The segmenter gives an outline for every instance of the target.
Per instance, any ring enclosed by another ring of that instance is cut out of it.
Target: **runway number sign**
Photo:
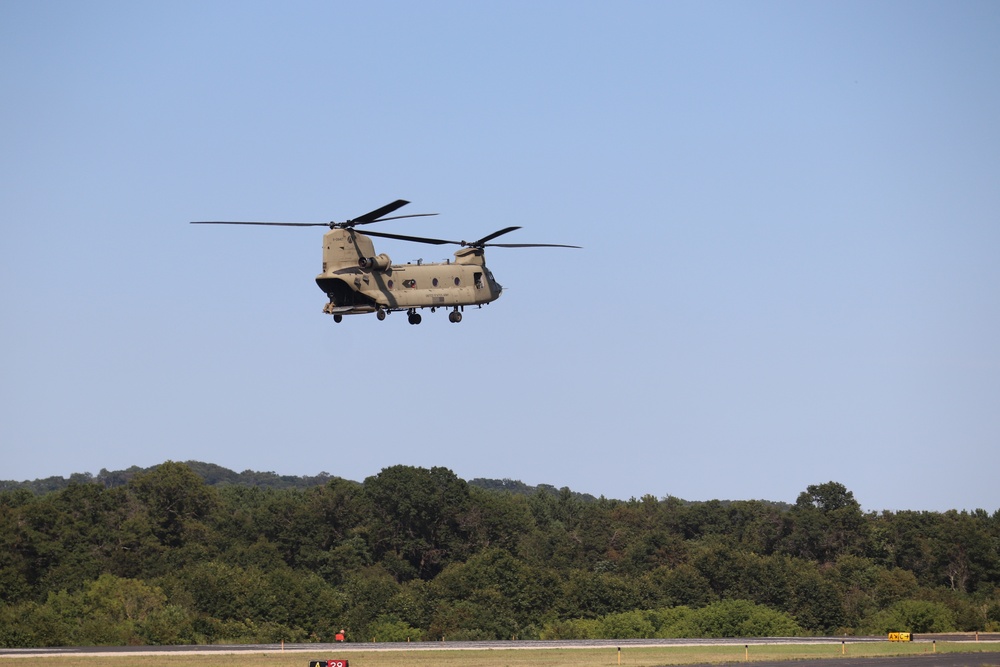
[[[348,659],[340,660],[336,659],[332,660],[310,661],[309,667],[349,667]]]

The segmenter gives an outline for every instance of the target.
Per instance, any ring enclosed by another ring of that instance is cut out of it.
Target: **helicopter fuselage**
[[[241,225],[299,227],[327,226],[331,230],[323,235],[323,270],[316,278],[317,285],[330,299],[323,309],[339,323],[345,314],[375,313],[380,321],[391,311],[407,310],[410,324],[420,324],[420,309],[450,308],[449,321],[459,323],[465,306],[481,306],[500,298],[502,288],[485,265],[484,251],[486,247],[526,248],[539,247],[579,248],[571,245],[527,243],[494,243],[494,239],[521,228],[515,225],[503,228],[472,242],[449,240],[371,230],[368,235],[355,231],[354,227],[403,218],[428,217],[436,213],[388,216],[410,202],[400,199],[350,220],[335,222],[193,221],[199,225]],[[434,263],[393,264],[388,255],[376,253],[370,236],[435,245],[460,245],[452,260]]]
[[[458,312],[466,306],[480,306],[498,299],[503,290],[486,267],[482,248],[464,247],[455,252],[454,260],[444,262],[393,264],[386,254],[376,254],[371,238],[350,228],[335,228],[323,235],[323,270],[316,278],[316,285],[330,297],[323,311],[332,315],[378,313],[406,310],[413,314],[419,308],[451,308]]]

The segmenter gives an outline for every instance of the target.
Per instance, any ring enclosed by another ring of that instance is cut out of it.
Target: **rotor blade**
[[[372,221],[358,223],[357,221],[352,221],[353,224],[369,224],[375,222],[381,222],[391,220],[401,219],[405,218],[422,217],[434,216],[439,215],[436,213],[430,213],[426,214],[412,214],[380,218],[376,220],[370,220]]]
[[[282,222],[259,222],[237,221],[193,221],[189,224],[204,224],[227,225],[248,225],[271,226],[288,226],[297,227],[320,226],[327,227],[330,223]]]
[[[406,200],[399,199],[391,203],[350,220],[347,222],[355,224],[368,224],[375,221],[384,216],[410,203]]]
[[[450,244],[461,245],[461,242],[445,240],[411,236],[380,232],[365,231],[363,235],[422,243],[438,245]]]
[[[536,247],[550,247],[573,248],[582,248],[581,246],[557,244],[503,244],[485,243],[484,246],[491,247],[519,248]]]
[[[465,245],[473,247],[480,246],[495,238],[521,228],[517,226],[513,226],[495,232],[476,241],[471,243],[462,243]]]

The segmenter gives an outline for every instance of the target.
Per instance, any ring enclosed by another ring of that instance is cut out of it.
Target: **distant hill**
[[[322,485],[336,478],[325,471],[315,476],[299,476],[279,475],[273,472],[261,472],[249,470],[238,473],[218,465],[196,461],[183,462],[211,486],[240,485],[280,489],[296,488],[301,489]],[[99,484],[107,488],[122,486],[128,483],[135,475],[147,472],[158,467],[141,468],[136,465],[125,470],[111,471],[103,469],[96,475],[89,473],[73,473],[67,478],[57,476],[31,481],[0,481],[0,491],[19,489],[27,489],[36,494],[43,494],[63,489],[72,483],[82,484],[89,483]]]
[[[215,464],[196,461],[183,461],[210,486],[238,485],[277,489],[304,489],[323,485],[338,478],[324,471],[314,476],[294,476],[248,470],[239,473]],[[56,476],[30,481],[0,481],[0,492],[18,489],[26,489],[37,495],[59,491],[72,484],[98,484],[108,488],[123,486],[136,475],[153,470],[158,466],[144,468],[133,466],[125,470],[113,471],[102,469],[95,475],[88,473],[73,473],[68,478]],[[560,488],[547,484],[529,485],[518,480],[504,479],[476,478],[468,481],[469,485],[489,491],[529,496],[541,493],[558,496],[566,491],[573,499],[587,503],[598,502],[598,498],[590,494],[575,492],[565,487]],[[782,502],[760,501],[783,511],[789,509],[790,505]],[[706,501],[727,506],[734,502],[727,500]],[[683,505],[699,504],[699,501],[674,500]]]
[[[531,486],[517,480],[476,478],[468,481],[469,485],[491,491],[508,492],[517,495],[525,495],[530,496],[542,492],[555,496],[561,495],[562,490],[547,484],[540,484],[536,486]],[[599,500],[592,495],[583,493],[573,492],[566,488],[573,498],[587,502],[593,502]]]
[[[335,477],[324,471],[314,476],[294,476],[248,470],[239,473],[215,464],[196,461],[185,461],[185,465],[189,467],[210,486],[240,485],[279,489],[303,489],[326,484]],[[74,473],[67,477],[56,476],[30,481],[0,481],[0,491],[26,489],[38,495],[62,490],[71,484],[98,484],[108,488],[123,486],[136,475],[154,470],[157,466],[146,468],[134,466],[124,470],[110,471],[103,469],[96,475],[89,473]],[[490,491],[508,492],[520,495],[533,495],[541,491],[558,497],[562,490],[547,484],[531,486],[517,480],[475,478],[467,484]],[[592,495],[574,492],[565,489],[576,499],[592,503],[598,499]]]

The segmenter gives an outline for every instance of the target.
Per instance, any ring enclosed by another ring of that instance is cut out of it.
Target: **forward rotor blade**
[[[485,243],[484,246],[491,247],[519,248],[536,247],[549,247],[572,248],[576,248],[580,250],[581,246],[558,244],[504,244]]]
[[[192,224],[237,225],[279,226],[304,227],[319,226],[328,227],[329,223],[286,222],[260,222],[238,221],[193,221],[189,223]]]
[[[518,244],[488,243],[489,240],[521,228],[516,226],[506,228],[493,233],[474,242],[457,241],[405,235],[390,233],[365,231],[365,235],[391,239],[438,245],[456,245],[473,248],[494,247],[517,248],[542,247],[582,248],[580,246],[559,244],[536,244],[532,243]]]
[[[520,229],[518,226],[513,226],[495,232],[472,243],[462,243],[465,245],[472,247],[483,246],[486,242],[505,234]]]

